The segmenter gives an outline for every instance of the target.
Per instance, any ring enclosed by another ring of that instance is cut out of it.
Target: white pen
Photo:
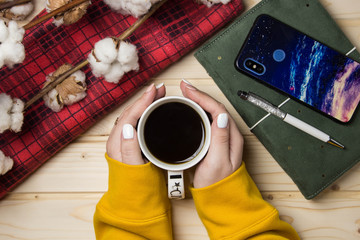
[[[342,149],[346,148],[345,146],[331,138],[329,135],[316,128],[301,120],[281,110],[277,107],[253,93],[249,92],[246,92],[239,90],[237,94],[241,98],[248,101],[264,110],[273,115],[278,117],[287,123],[295,127],[316,138],[322,141],[333,145]]]

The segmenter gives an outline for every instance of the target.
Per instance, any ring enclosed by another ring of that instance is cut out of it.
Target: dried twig
[[[25,30],[29,29],[36,25],[53,17],[61,13],[65,12],[70,9],[83,3],[88,1],[90,0],[75,0],[71,2],[70,2],[67,4],[39,18],[35,19],[27,24],[23,27]]]
[[[87,59],[85,59],[77,65],[75,66],[71,69],[61,75],[56,79],[45,87],[36,95],[25,104],[24,110],[26,109],[35,102],[41,98],[51,90],[71,75],[85,66],[89,63]],[[116,37],[117,41],[125,40],[128,37],[139,27],[159,8],[168,0],[163,0],[153,5],[149,12],[142,17],[140,18],[134,23],[125,31],[117,38]]]
[[[11,8],[11,7],[27,3],[31,2],[33,0],[16,0],[14,1],[1,3],[0,6],[0,11],[6,9]]]

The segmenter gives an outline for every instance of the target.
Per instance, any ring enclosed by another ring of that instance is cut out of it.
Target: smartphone
[[[360,101],[360,64],[344,55],[268,15],[260,15],[256,20],[241,49],[236,59],[235,66],[238,70],[279,91],[334,119],[338,120],[344,123],[348,122],[351,118]]]

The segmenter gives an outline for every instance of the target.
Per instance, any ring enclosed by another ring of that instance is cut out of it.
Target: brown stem
[[[66,79],[72,74],[79,70],[83,67],[87,65],[89,63],[87,59],[85,60],[84,60],[74,67],[70,69],[61,75],[56,79],[45,87],[37,94],[25,104],[24,110],[26,110],[28,107],[41,98],[51,90]],[[145,22],[156,10],[164,4],[167,0],[163,0],[153,5],[149,12],[147,14],[140,18],[134,23],[116,39],[120,40],[119,41],[125,39],[131,35],[137,28],[141,26],[141,24]]]
[[[31,2],[33,0],[16,0],[14,1],[2,3],[0,5],[0,11],[6,9],[11,8],[11,7],[27,3]]]
[[[45,87],[37,94],[25,104],[24,109],[25,110],[31,105],[35,102],[41,98],[51,90],[66,79],[72,74],[79,70],[83,67],[87,65],[89,63],[87,59],[70,69],[61,75]]]
[[[39,18],[35,19],[27,24],[23,27],[26,31],[27,30],[38,24],[51,18],[61,13],[65,12],[70,9],[83,3],[88,1],[90,0],[75,0],[71,2],[70,2],[55,10]]]

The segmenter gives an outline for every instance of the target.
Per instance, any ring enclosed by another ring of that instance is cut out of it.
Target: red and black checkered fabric
[[[234,0],[225,6],[221,4],[208,8],[203,5],[199,5],[192,0],[169,0],[133,34],[127,39],[138,47],[140,71],[127,73],[118,85],[112,84],[94,76],[88,65],[82,69],[86,74],[88,89],[86,98],[72,106],[66,107],[59,113],[55,113],[45,106],[42,99],[35,103],[26,111],[22,133],[16,134],[8,131],[0,135],[0,149],[8,156],[14,159],[14,166],[12,170],[0,177],[0,198],[21,182],[47,160],[116,106],[120,104],[145,82],[181,57],[208,38],[242,11],[241,0]],[[118,36],[133,23],[137,20],[130,16],[123,16],[113,12],[102,1],[94,0],[87,13],[79,22],[69,26],[54,27],[50,20],[27,31],[23,42],[26,50],[26,58],[24,62],[12,69],[3,68],[0,72],[0,93],[4,92],[21,99],[25,102],[37,94],[44,84],[45,76],[52,72],[65,62],[75,65],[85,59],[97,41],[109,36]]]

